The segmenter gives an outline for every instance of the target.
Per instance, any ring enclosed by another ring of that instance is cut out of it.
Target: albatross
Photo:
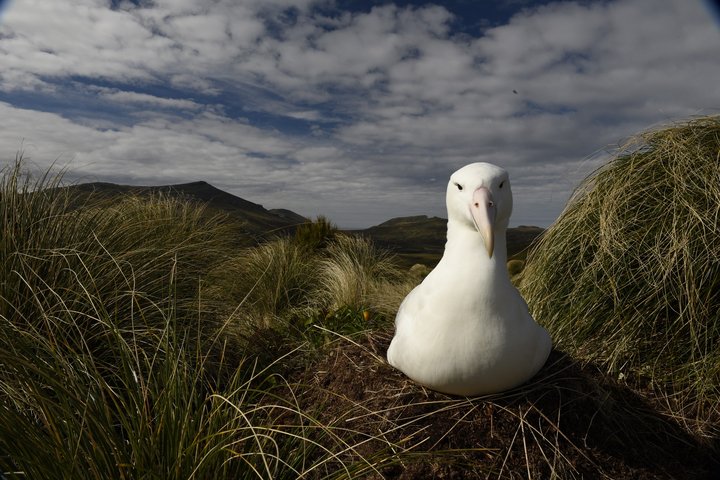
[[[453,173],[448,183],[446,197],[448,219],[446,244],[442,259],[423,281],[409,293],[400,306],[395,321],[395,334],[387,352],[388,362],[416,382],[433,390],[458,396],[473,396],[500,392],[523,384],[537,373],[547,360],[552,344],[548,332],[534,321],[523,298],[511,282],[507,270],[506,234],[513,203],[508,174],[503,168],[487,163],[472,163]]]

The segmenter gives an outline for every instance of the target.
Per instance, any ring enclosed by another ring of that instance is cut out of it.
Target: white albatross
[[[473,163],[458,170],[451,176],[446,193],[448,216],[447,241],[442,259],[421,283],[406,296],[399,309],[395,321],[395,334],[387,353],[388,362],[416,382],[434,390],[453,395],[470,396],[500,392],[522,384],[535,375],[544,364],[551,350],[551,340],[548,332],[534,321],[524,300],[511,282],[507,270],[506,231],[512,209],[512,196],[507,172],[502,168],[486,163]]]

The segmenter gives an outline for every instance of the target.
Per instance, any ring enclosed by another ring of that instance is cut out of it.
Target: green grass
[[[548,231],[527,259],[522,290],[536,318],[550,330],[557,345],[582,358],[598,362],[615,375],[639,378],[672,395],[677,415],[695,415],[701,423],[717,420],[720,391],[720,117],[706,117],[639,134],[619,149],[615,156],[580,185],[562,215]],[[717,424],[704,426],[716,430],[711,435],[718,435]]]

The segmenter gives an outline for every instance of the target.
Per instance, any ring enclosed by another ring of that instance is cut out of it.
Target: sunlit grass
[[[318,296],[328,309],[335,309],[349,305],[358,306],[371,304],[371,297],[380,282],[394,282],[401,278],[396,264],[388,253],[378,248],[369,240],[362,237],[346,235],[340,235],[328,244],[325,257],[321,260],[318,273],[319,283],[319,289]]]
[[[599,362],[616,375],[645,378],[664,391],[680,394],[673,397],[678,412],[695,413],[699,419],[717,419],[720,396],[720,211],[720,117],[707,117],[640,134],[620,149],[614,158],[581,184],[560,218],[546,233],[527,259],[522,290],[536,318],[551,331],[555,343],[581,357]]]

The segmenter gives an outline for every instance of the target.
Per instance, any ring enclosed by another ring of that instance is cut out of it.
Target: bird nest
[[[527,384],[503,393],[471,398],[450,396],[428,390],[410,381],[386,362],[384,356],[390,341],[389,333],[374,331],[348,338],[342,337],[328,345],[321,356],[294,380],[292,398],[319,423],[326,426],[323,434],[313,439],[326,448],[332,448],[327,431],[341,433],[343,449],[334,463],[327,464],[328,473],[348,468],[350,477],[379,479],[454,478],[611,478],[617,479],[706,478],[718,468],[712,446],[690,435],[665,412],[661,400],[648,391],[638,392],[602,372],[594,364],[584,364],[555,349],[543,369]],[[687,457],[693,459],[691,466],[686,463]]]
[[[528,257],[521,288],[535,318],[551,332],[555,344],[576,356],[594,361],[621,378],[633,377],[665,391],[681,412],[693,411],[696,417],[709,421],[710,435],[718,439],[717,407],[720,396],[720,116],[711,116],[643,133],[629,140],[610,160],[581,183],[558,220],[547,231]]]

